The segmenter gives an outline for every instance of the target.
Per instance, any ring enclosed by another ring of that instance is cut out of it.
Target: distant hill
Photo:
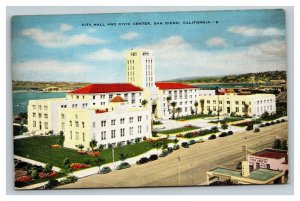
[[[215,76],[195,77],[183,78],[173,79],[169,81],[174,81],[188,83],[243,83],[260,82],[268,82],[271,80],[286,80],[286,71],[268,71],[266,72],[250,73],[235,75]]]

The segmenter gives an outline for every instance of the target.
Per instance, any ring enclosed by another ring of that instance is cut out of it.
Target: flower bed
[[[53,172],[47,173],[42,172],[38,173],[39,178],[42,179],[54,177],[58,175],[59,174],[55,171],[51,171]]]
[[[163,138],[153,139],[150,138],[146,139],[146,142],[153,143],[167,140],[167,138]]]
[[[205,136],[203,135],[211,134],[219,132],[218,128],[216,127],[214,127],[210,129],[207,129],[196,131],[186,133],[183,135],[181,134],[175,136],[177,137],[181,137],[182,135],[185,138],[192,138],[200,136]]]
[[[75,170],[82,169],[90,167],[90,165],[78,163],[72,163],[71,166],[72,170]]]
[[[82,154],[87,154],[87,151],[82,150],[78,150],[77,153]]]
[[[33,178],[30,176],[21,176],[17,178],[16,177],[15,182],[17,182],[21,183],[28,182],[32,181]]]
[[[99,156],[100,154],[100,152],[98,151],[93,151],[86,153],[91,156]]]
[[[53,144],[52,146],[51,144],[51,148],[61,148],[61,145],[57,144]]]

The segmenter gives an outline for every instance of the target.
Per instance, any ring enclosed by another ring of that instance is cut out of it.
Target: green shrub
[[[37,179],[38,177],[38,171],[36,170],[32,170],[31,174],[32,178]]]
[[[48,173],[52,171],[53,165],[51,163],[47,163],[44,168],[43,172]]]

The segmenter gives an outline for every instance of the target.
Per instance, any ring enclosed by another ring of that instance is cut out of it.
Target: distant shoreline
[[[51,91],[46,91],[32,90],[12,90],[13,93],[29,92],[46,93],[67,93],[71,91],[73,90],[65,90]]]

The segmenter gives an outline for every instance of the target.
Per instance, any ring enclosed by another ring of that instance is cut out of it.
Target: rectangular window
[[[95,95],[93,95],[93,99],[95,99]]]
[[[236,112],[239,112],[239,107],[236,107]]]
[[[115,125],[116,121],[114,118],[112,121],[111,119],[111,124],[112,126]]]
[[[70,121],[70,125],[72,128],[72,121]]]
[[[65,124],[66,123],[62,122],[62,130],[65,130]]]
[[[33,113],[33,117],[36,117],[36,113]]]
[[[109,98],[110,100],[113,96],[113,94],[109,94]]]
[[[121,118],[120,120],[120,124],[124,124],[125,122],[125,118]]]
[[[142,125],[138,126],[138,134],[141,134],[142,132],[142,126],[140,126]]]
[[[130,117],[129,119],[129,123],[133,123],[133,117]]]
[[[36,109],[36,105],[32,105],[32,108],[35,110]]]
[[[33,121],[33,127],[36,127],[36,121]]]
[[[40,112],[38,115],[39,118],[42,118],[42,114]]]
[[[106,121],[101,121],[101,127],[106,127]]]
[[[113,140],[116,136],[115,137],[116,131],[117,130],[111,130],[111,137]]]
[[[80,122],[76,121],[75,122],[76,127],[79,127],[79,123]]]
[[[48,119],[48,114],[44,114],[44,118],[47,119]]]
[[[85,128],[85,124],[86,123],[82,122],[82,128]]]
[[[79,132],[76,132],[76,140],[79,140]]]
[[[65,114],[61,114],[61,119],[65,119]]]
[[[48,106],[45,105],[44,108],[44,110],[48,110]]]
[[[129,130],[129,135],[133,135],[133,127],[130,127]]]
[[[38,107],[39,110],[42,110],[42,106],[40,104]]]
[[[142,116],[138,116],[138,122],[141,122],[142,120]]]
[[[238,105],[239,105],[239,101],[235,101],[235,104]]]
[[[85,141],[85,133],[82,133],[82,139],[84,143]]]
[[[70,131],[70,138],[72,141],[72,131]]]
[[[106,131],[102,131],[101,134],[101,140],[106,140]]]

